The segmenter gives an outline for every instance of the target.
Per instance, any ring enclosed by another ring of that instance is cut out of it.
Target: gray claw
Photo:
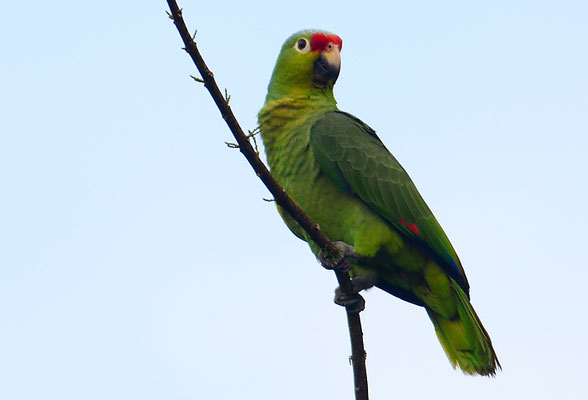
[[[335,290],[335,295],[334,302],[339,305],[344,307],[352,312],[360,312],[364,310],[365,306],[365,301],[359,293],[362,290],[373,287],[376,283],[377,279],[373,276],[357,276],[352,279],[353,289],[353,293],[343,293],[338,286]]]
[[[357,293],[346,294],[342,293],[339,287],[335,291],[335,295],[334,302],[338,305],[345,307],[349,311],[358,313],[364,310],[365,306],[365,301],[362,296]]]
[[[325,255],[321,249],[317,256],[322,266],[327,269],[334,270],[338,270],[344,272],[349,272],[353,268],[353,264],[350,262],[349,257],[358,258],[360,257],[354,252],[354,247],[347,244],[341,241],[339,241],[332,243],[338,251],[334,254],[330,255]]]

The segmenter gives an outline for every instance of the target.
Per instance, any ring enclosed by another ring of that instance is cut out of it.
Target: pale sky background
[[[319,266],[305,244],[289,233],[272,205],[261,200],[269,195],[239,152],[224,146],[232,138],[206,90],[188,77],[196,72],[166,14],[166,1],[33,1],[4,3],[0,26],[0,399],[72,399],[353,399],[348,337],[344,310],[332,303],[335,276]],[[587,399],[588,320],[586,243],[588,162],[588,3],[584,1],[535,1],[289,2],[181,1],[188,25],[197,30],[199,47],[222,88],[229,88],[233,109],[245,129],[253,129],[280,46],[291,33],[304,28],[325,28],[343,37],[343,66],[335,92],[340,107],[369,123],[406,168],[455,245],[470,279],[472,302],[491,335],[504,369],[495,379],[466,376],[450,367],[424,310],[376,290],[367,293],[363,319],[372,399]]]

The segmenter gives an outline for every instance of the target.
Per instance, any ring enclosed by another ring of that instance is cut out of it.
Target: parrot
[[[469,284],[457,253],[406,171],[386,147],[373,129],[353,115],[338,109],[333,90],[341,68],[342,39],[338,35],[322,30],[303,30],[292,35],[283,44],[271,76],[264,104],[258,114],[259,128],[271,174],[303,211],[316,222],[331,241],[343,244],[354,253],[347,272],[358,291],[374,286],[408,302],[424,308],[433,324],[436,335],[453,368],[459,367],[467,375],[495,376],[497,368],[501,367],[489,336],[470,302]],[[298,223],[278,205],[278,212],[290,230],[299,238],[307,242],[315,256],[320,257],[320,250]]]

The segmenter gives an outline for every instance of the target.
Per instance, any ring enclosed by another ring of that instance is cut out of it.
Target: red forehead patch
[[[327,47],[329,43],[334,43],[332,44],[338,45],[340,51],[342,48],[342,39],[338,36],[334,34],[326,34],[321,32],[317,32],[311,36],[311,47],[312,51],[323,51]]]

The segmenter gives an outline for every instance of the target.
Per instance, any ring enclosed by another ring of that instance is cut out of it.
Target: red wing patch
[[[420,232],[416,224],[408,224],[404,219],[400,219],[400,222],[415,234],[420,236]]]

